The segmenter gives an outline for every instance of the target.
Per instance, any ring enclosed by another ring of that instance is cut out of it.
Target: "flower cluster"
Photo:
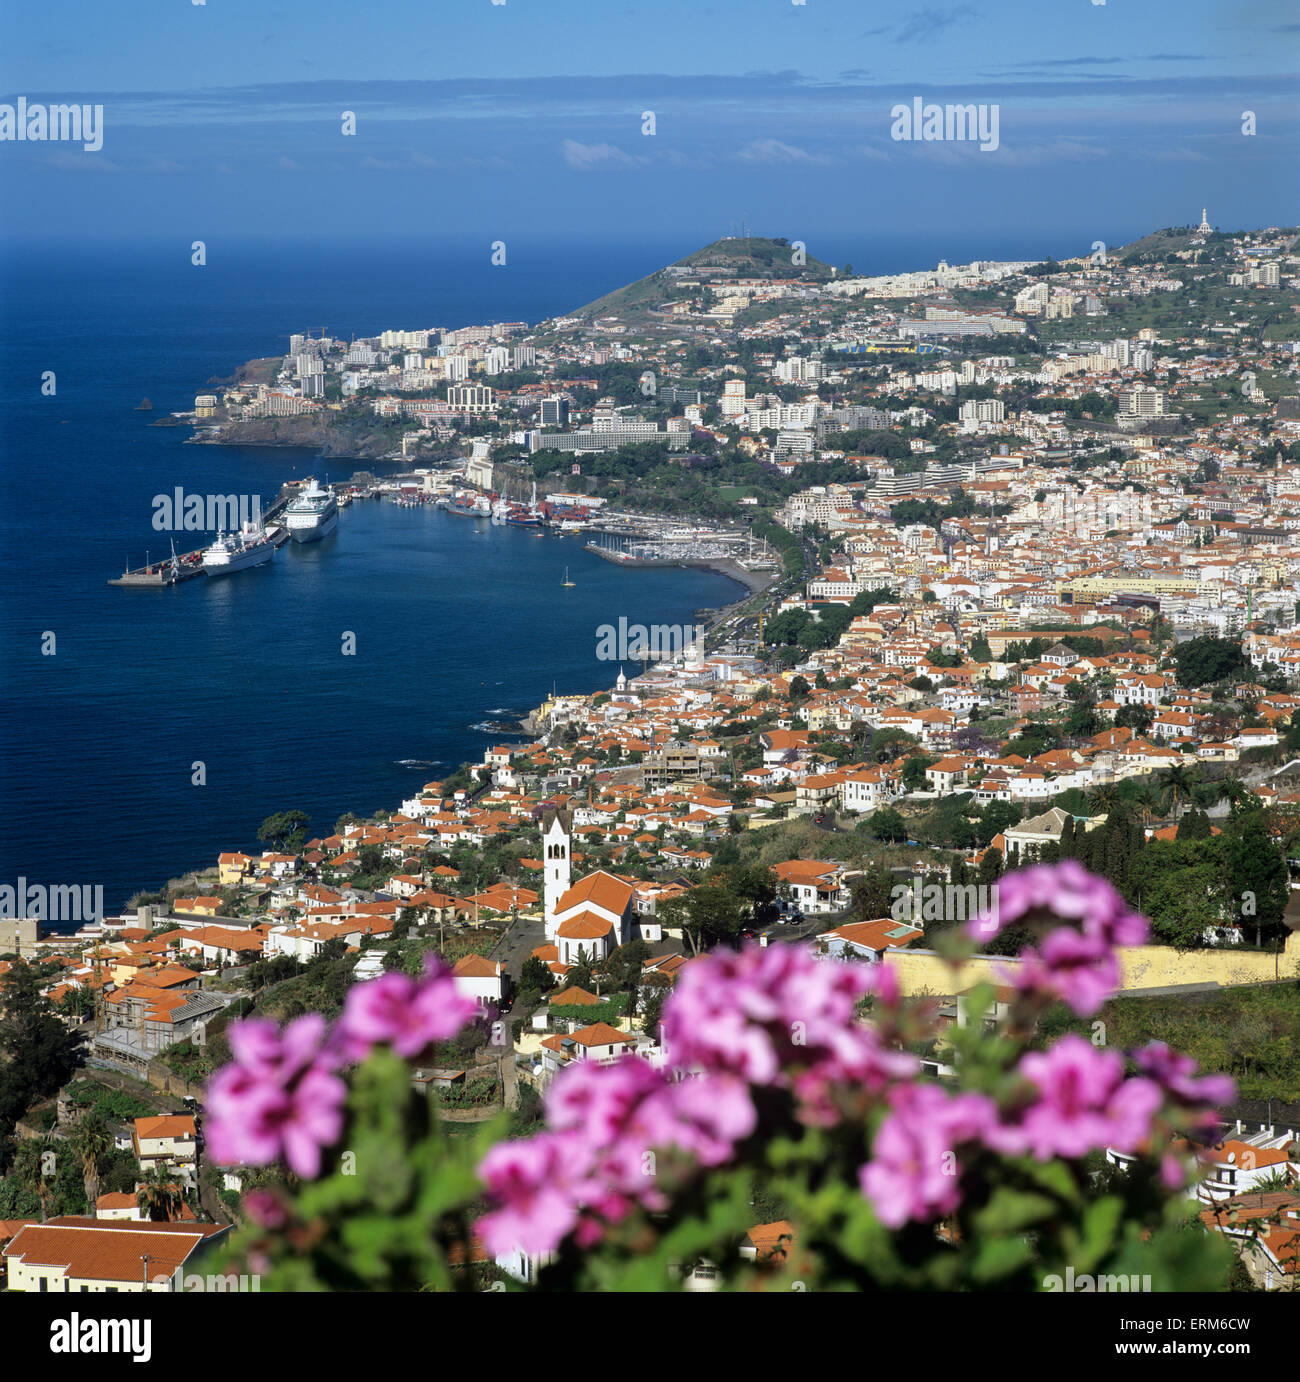
[[[337,1142],[342,1133],[346,1087],[338,1072],[347,1063],[364,1059],[375,1045],[386,1044],[405,1057],[414,1056],[434,1042],[454,1036],[476,1012],[474,1001],[456,992],[451,973],[436,955],[429,955],[421,979],[393,973],[350,989],[341,1019],[332,1030],[321,1015],[309,1014],[290,1022],[283,1032],[270,1020],[252,1019],[233,1024],[228,1035],[234,1060],[213,1075],[208,1087],[210,1153],[217,1163],[262,1166],[281,1159],[297,1174],[308,1179],[319,1174],[323,1148]]]
[[[890,1110],[873,1138],[873,1159],[860,1170],[859,1182],[864,1194],[871,1200],[878,1218],[886,1227],[897,1228],[909,1220],[925,1221],[954,1212],[960,1202],[958,1150],[965,1144],[980,1141],[996,1126],[997,1114],[993,1102],[983,1095],[968,1093],[951,1096],[936,1086],[905,1084],[893,1090],[889,1102]]]
[[[337,1073],[339,1055],[329,1046],[326,1019],[313,1013],[292,1021],[282,1032],[273,1021],[247,1020],[231,1026],[229,1038],[234,1061],[214,1074],[207,1089],[209,1151],[216,1163],[262,1166],[282,1158],[297,1175],[310,1178],[319,1174],[322,1148],[340,1138],[347,1087]]]
[[[932,1017],[913,1025],[892,969],[817,958],[809,946],[783,945],[716,950],[683,968],[664,1012],[662,1066],[630,1053],[610,1062],[582,1060],[559,1073],[545,1091],[546,1130],[532,1137],[498,1142],[478,1165],[489,1208],[475,1227],[489,1253],[547,1257],[566,1243],[589,1250],[632,1214],[667,1211],[684,1180],[714,1169],[749,1166],[772,1138],[844,1157],[841,1174],[858,1177],[861,1209],[891,1231],[958,1213],[976,1185],[997,1183],[999,1158],[1079,1159],[1100,1148],[1134,1154],[1164,1145],[1164,1185],[1177,1189],[1184,1173],[1167,1145],[1174,1131],[1207,1129],[1215,1106],[1232,1100],[1232,1080],[1199,1075],[1194,1062],[1156,1043],[1130,1055],[1137,1074],[1126,1075],[1125,1056],[1069,1034],[1042,1051],[1016,1051],[1027,1027],[1012,1020],[1000,1040],[973,1048],[974,1033],[951,1038],[956,1061],[974,1061],[976,1089],[948,1088],[920,1079],[920,1060],[899,1047],[937,1037]],[[301,1177],[318,1176],[325,1150],[343,1137],[346,1090],[340,1071],[382,1045],[408,1060],[456,1034],[477,1011],[440,960],[431,956],[419,979],[393,973],[352,989],[332,1030],[320,1016],[301,1017],[281,1031],[270,1021],[245,1021],[230,1030],[234,1059],[209,1086],[211,1149],[216,1160],[260,1166],[281,1158]],[[1082,1014],[1094,1013],[1120,980],[1116,948],[1145,940],[1147,927],[1109,884],[1068,861],[1009,873],[1001,882],[997,917],[979,919],[967,930],[980,939],[1015,921],[1035,928],[1012,982],[1026,997],[1027,1015],[1060,998]],[[277,1195],[254,1191],[245,1199],[250,1218],[265,1228],[284,1226],[289,1208]],[[873,997],[871,1021],[860,1020],[859,1004]]]
[[[667,1204],[658,1176],[658,1154],[673,1148],[703,1167],[719,1165],[731,1159],[736,1144],[755,1131],[756,1113],[744,1080],[721,1072],[675,1082],[637,1056],[629,1055],[609,1064],[582,1061],[556,1077],[545,1095],[549,1130],[527,1140],[503,1142],[493,1148],[479,1166],[481,1178],[496,1208],[478,1221],[476,1231],[494,1255],[521,1248],[533,1255],[549,1254],[571,1232],[582,1247],[600,1240],[606,1224],[620,1221],[636,1204],[653,1211]]]
[[[820,962],[806,946],[752,946],[736,952],[718,952],[683,969],[663,1016],[666,1054],[678,1068],[729,1072],[755,1085],[790,1089],[799,1100],[804,1121],[823,1124],[834,1121],[833,1091],[852,1087],[875,1096],[894,1081],[915,1075],[920,1063],[910,1055],[884,1047],[875,1028],[855,1021],[855,1004],[875,987],[870,966]]]
[[[1066,1001],[1079,1015],[1091,1015],[1119,988],[1121,973],[1116,947],[1143,944],[1150,932],[1145,918],[1131,910],[1117,891],[1105,880],[1090,873],[1072,859],[1055,865],[1038,865],[1010,872],[999,881],[996,910],[968,922],[967,933],[975,939],[986,942],[1014,922],[1048,921],[1053,927],[1038,944],[1021,950],[1021,964],[1001,976],[1018,991]],[[1065,927],[1055,924],[1064,919],[1075,924]]]

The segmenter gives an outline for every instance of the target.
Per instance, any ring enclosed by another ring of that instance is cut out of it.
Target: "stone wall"
[[[1288,934],[1285,950],[1281,954],[1250,951],[1205,949],[1182,953],[1170,947],[1147,945],[1121,949],[1122,991],[1199,983],[1216,983],[1224,987],[1248,985],[1280,979],[1300,978],[1300,931]],[[982,981],[997,982],[996,967],[1016,967],[1018,960],[978,955],[955,971],[933,951],[911,949],[889,952],[885,961],[896,972],[903,994],[952,996]]]

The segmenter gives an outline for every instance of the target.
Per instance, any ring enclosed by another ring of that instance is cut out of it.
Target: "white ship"
[[[274,554],[275,547],[267,533],[255,524],[245,522],[239,534],[220,534],[217,540],[202,553],[203,570],[210,576],[222,575],[268,562]]]
[[[338,526],[338,503],[332,491],[327,488],[321,488],[313,476],[307,488],[288,504],[284,512],[285,523],[293,540],[300,543],[315,541],[327,535]]]

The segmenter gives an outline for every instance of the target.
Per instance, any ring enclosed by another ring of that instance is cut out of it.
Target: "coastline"
[[[726,604],[707,602],[707,596],[694,596],[704,612],[694,620],[711,633],[756,595],[771,586],[780,573],[751,571],[723,557],[667,562],[618,562],[619,566],[675,567],[723,576],[735,583],[736,589],[714,595],[714,600],[726,600]],[[446,775],[458,762],[475,759],[478,753],[469,734],[460,737],[454,751],[446,756],[449,765],[429,772],[426,776]],[[213,868],[200,851],[187,865],[178,861],[168,871],[168,887],[178,878],[192,878]],[[537,742],[545,732],[529,723],[537,707],[507,730],[503,721],[501,734],[511,739],[518,738],[529,743]],[[118,898],[124,915],[128,898],[137,892],[153,892],[153,883],[146,877],[140,877],[123,890]],[[355,796],[340,800],[334,813],[363,810]],[[227,848],[255,849],[251,839],[246,844],[228,844],[224,838],[212,841],[211,851]],[[595,695],[613,688],[613,671],[608,686],[599,682],[586,691],[571,694]],[[56,925],[49,927],[50,935],[66,937],[76,930],[75,924],[66,929]],[[399,810],[401,796],[381,801],[382,809]],[[550,674],[555,659],[547,656],[537,664]],[[388,505],[376,506],[376,516],[386,520]],[[104,908],[109,915],[118,914],[111,901]],[[248,822],[248,836],[253,836],[256,820]],[[666,613],[663,618],[685,618],[684,609],[677,617]],[[564,671],[558,669],[563,690]],[[485,532],[496,532],[485,525]],[[657,616],[643,615],[648,620]]]

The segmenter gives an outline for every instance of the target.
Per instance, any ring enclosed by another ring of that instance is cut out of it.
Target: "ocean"
[[[345,335],[553,316],[652,271],[697,247],[679,242],[546,241],[512,245],[505,268],[491,266],[488,245],[464,242],[208,244],[206,266],[191,266],[189,244],[97,242],[0,245],[0,795],[0,883],[102,885],[107,910],[229,849],[254,848],[260,821],[279,809],[306,810],[313,833],[328,834],[341,813],[395,809],[406,795],[510,735],[500,729],[557,690],[588,693],[612,684],[618,668],[596,659],[597,627],[608,622],[691,624],[696,608],[721,606],[742,593],[727,576],[692,569],[620,570],[583,551],[581,543],[385,503],[359,503],[343,513],[337,534],[314,545],[282,548],[270,566],[160,591],[109,588],[107,579],[166,552],[166,535],[152,530],[153,498],[180,486],[189,494],[260,493],[268,504],[284,480],[314,473],[344,480],[356,466],[298,450],[184,445],[189,429],[149,426],[249,358],[284,353],[291,331]],[[934,265],[935,260],[1070,252],[1068,246],[918,244],[841,244],[809,250],[865,273]],[[344,634],[355,635],[356,655],[343,655]],[[560,586],[567,565],[575,588]],[[133,410],[147,396],[154,412]]]

